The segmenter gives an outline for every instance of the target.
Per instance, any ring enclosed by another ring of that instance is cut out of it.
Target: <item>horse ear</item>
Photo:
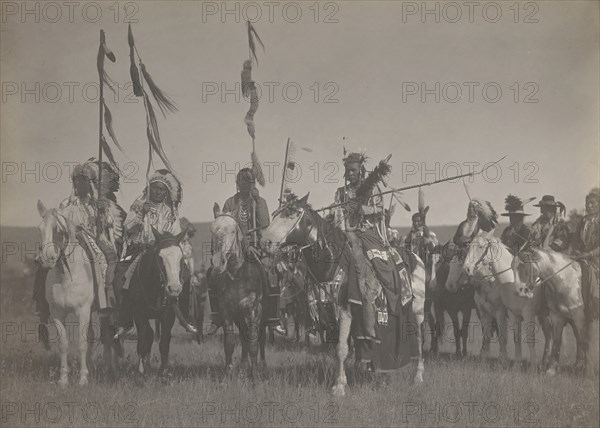
[[[430,207],[428,206],[426,206],[423,212],[425,216],[428,212]]]
[[[213,213],[215,218],[221,214],[221,210],[219,205],[216,201],[213,206]]]
[[[183,229],[178,235],[175,236],[177,243],[181,243],[184,237],[187,232],[187,228]]]
[[[309,196],[310,194],[310,192],[309,192],[298,201],[302,204],[306,204]]]
[[[162,236],[158,230],[153,226],[151,226],[151,229],[154,236],[156,240],[156,241],[160,241],[162,238]]]

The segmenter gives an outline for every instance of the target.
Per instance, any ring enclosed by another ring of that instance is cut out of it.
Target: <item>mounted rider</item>
[[[503,216],[508,216],[510,223],[503,231],[501,237],[501,241],[509,250],[515,256],[519,251],[530,239],[531,231],[529,227],[524,224],[524,217],[531,215],[524,212],[524,203],[519,197],[509,194],[505,200],[505,208],[507,212],[500,214]]]
[[[437,250],[439,242],[435,233],[431,231],[425,223],[425,213],[418,212],[412,215],[412,227],[404,240],[404,247],[419,256],[425,265],[427,278],[425,283],[428,284],[430,279],[434,273],[435,264],[433,255]]]
[[[98,189],[99,163],[92,158],[82,164],[76,165],[72,173],[72,194],[60,203],[59,210],[75,227],[77,232],[77,239],[87,252],[93,267],[97,290],[94,301],[95,309],[105,309],[115,305],[115,301],[111,286],[118,252],[122,246],[124,211],[117,203],[115,193],[119,188],[119,175],[106,161],[102,165],[102,189]],[[50,315],[48,303],[45,295],[45,285],[48,269],[37,268],[35,279],[33,298],[36,302],[36,310],[39,314],[41,325],[47,324]]]
[[[599,316],[599,312],[600,278],[599,274],[600,254],[600,223],[599,219],[600,197],[600,189],[595,188],[590,191],[586,197],[586,214],[581,220],[578,226],[574,239],[573,246],[581,265],[582,271],[582,288],[586,317],[588,322],[598,320]]]
[[[125,233],[125,242],[121,258],[117,266],[114,285],[115,289],[120,291],[121,301],[119,307],[119,336],[126,330],[131,327],[133,322],[132,303],[129,293],[129,283],[142,254],[155,240],[153,228],[162,234],[167,232],[175,236],[181,232],[179,210],[182,200],[182,186],[178,179],[169,171],[165,169],[159,169],[149,177],[148,185],[132,205],[124,223]],[[187,315],[188,305],[182,305],[183,313]],[[183,299],[190,291],[184,289],[181,295]],[[189,272],[186,268],[183,273],[189,277]],[[184,280],[182,284],[186,284],[190,281]],[[190,331],[189,325],[184,327]]]
[[[387,325],[388,310],[397,315],[397,302],[404,304],[412,298],[412,291],[409,296],[403,295],[403,291],[410,290],[410,282],[403,262],[397,251],[391,247],[387,239],[383,200],[381,195],[374,195],[375,191],[380,192],[379,184],[389,172],[390,168],[386,160],[380,162],[367,178],[365,165],[366,157],[364,153],[349,153],[344,159],[346,185],[336,190],[334,204],[344,204],[334,208],[334,223],[345,232],[349,240],[356,264],[360,300],[349,297],[350,302],[361,306],[363,334],[359,334],[357,338],[379,342],[375,330],[376,324]]]
[[[260,240],[262,233],[262,229],[266,228],[270,223],[270,219],[268,207],[265,199],[261,197],[256,186],[256,177],[254,171],[250,168],[243,168],[238,173],[236,177],[236,194],[226,200],[223,206],[223,212],[228,212],[236,219],[247,243],[256,249],[260,248]]]
[[[564,204],[555,200],[554,196],[550,195],[544,195],[539,203],[533,206],[540,208],[541,216],[531,225],[531,245],[535,248],[549,248],[558,252],[565,252],[569,246],[569,233],[566,221],[562,217],[567,209]]]

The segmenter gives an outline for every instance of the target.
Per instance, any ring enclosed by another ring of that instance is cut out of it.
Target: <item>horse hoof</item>
[[[552,377],[556,375],[556,371],[555,368],[551,368],[546,371],[546,375],[550,376]]]
[[[66,378],[61,378],[58,383],[59,386],[63,388],[65,388],[68,384],[68,379]]]
[[[341,397],[345,396],[345,387],[342,385],[336,385],[332,387],[332,391],[333,395],[337,397]]]
[[[88,385],[89,381],[88,383],[88,379],[87,377],[85,378],[81,378],[79,382],[79,386],[84,386]]]

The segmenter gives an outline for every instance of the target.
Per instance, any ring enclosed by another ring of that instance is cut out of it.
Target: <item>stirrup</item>
[[[132,331],[134,326],[133,325],[126,329],[121,326],[119,327],[117,333],[113,336],[113,340],[116,341],[117,341],[122,337]]]

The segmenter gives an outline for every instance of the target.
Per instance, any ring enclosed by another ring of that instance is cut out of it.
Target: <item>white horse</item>
[[[267,229],[262,233],[261,245],[272,254],[282,246],[294,244],[305,248],[304,253],[307,266],[318,281],[325,282],[333,280],[343,251],[348,244],[340,231],[320,217],[316,211],[312,210],[307,204],[307,195],[299,200],[290,201],[275,213],[272,221]],[[424,366],[422,352],[421,327],[424,320],[425,286],[426,273],[424,265],[420,258],[415,255],[416,265],[411,275],[414,298],[412,304],[413,311],[418,327],[414,329],[417,336],[419,354],[414,382],[423,383]],[[348,354],[348,341],[352,319],[349,303],[338,305],[336,300],[336,309],[339,314],[339,337],[337,347],[337,371],[336,382],[333,388],[334,395],[344,396],[347,383],[344,364]],[[324,240],[329,244],[323,245]]]
[[[454,253],[452,254],[446,254],[445,258],[450,259],[449,266],[449,271],[445,286],[448,291],[455,292],[468,281],[472,282],[474,289],[474,301],[476,310],[480,321],[482,333],[482,345],[480,357],[484,358],[488,358],[490,353],[490,345],[493,335],[494,330],[496,330],[499,344],[499,355],[501,359],[507,359],[507,309],[502,301],[499,289],[496,285],[494,277],[488,267],[482,267],[479,273],[470,278],[467,276],[459,257],[459,254]],[[514,334],[515,346],[520,348],[520,329],[518,327]]]
[[[519,332],[520,322],[525,321],[526,340],[529,350],[530,370],[535,372],[537,365],[537,356],[535,348],[535,335],[537,327],[534,321],[537,316],[545,338],[544,355],[544,362],[549,353],[551,330],[548,320],[544,315],[544,304],[541,289],[535,289],[531,298],[523,298],[519,294],[520,285],[515,272],[512,267],[513,257],[506,246],[497,238],[490,233],[480,232],[471,242],[463,267],[468,275],[473,276],[477,271],[485,276],[485,268],[489,269],[493,275],[503,304],[508,310],[508,316],[511,326],[516,334],[515,341],[515,360],[522,360]],[[505,330],[500,332],[500,336],[505,334]]]
[[[553,342],[549,368],[547,374],[554,375],[558,367],[563,329],[568,322],[571,326],[576,340],[577,348],[576,367],[581,368],[585,365],[586,343],[585,331],[586,327],[582,294],[582,283],[581,270],[578,263],[566,255],[551,250],[535,249],[524,255],[526,261],[522,261],[519,257],[515,257],[514,263],[518,284],[527,287],[524,294],[527,298],[532,296],[531,289],[537,290],[543,282],[545,289],[545,303],[549,309],[551,323],[553,328],[552,333]]]
[[[77,242],[75,226],[56,209],[47,210],[41,201],[38,201],[37,208],[43,219],[39,227],[42,238],[42,250],[40,256],[40,260],[42,268],[50,269],[46,279],[46,296],[50,309],[50,319],[56,327],[57,331],[61,363],[59,385],[64,386],[68,385],[68,336],[65,324],[67,316],[72,313],[76,316],[79,324],[80,377],[79,384],[85,386],[88,382],[88,358],[91,363],[91,349],[88,345],[88,336],[92,334],[91,309],[94,298],[93,275],[92,266],[84,248]],[[105,354],[110,351],[105,343]]]

